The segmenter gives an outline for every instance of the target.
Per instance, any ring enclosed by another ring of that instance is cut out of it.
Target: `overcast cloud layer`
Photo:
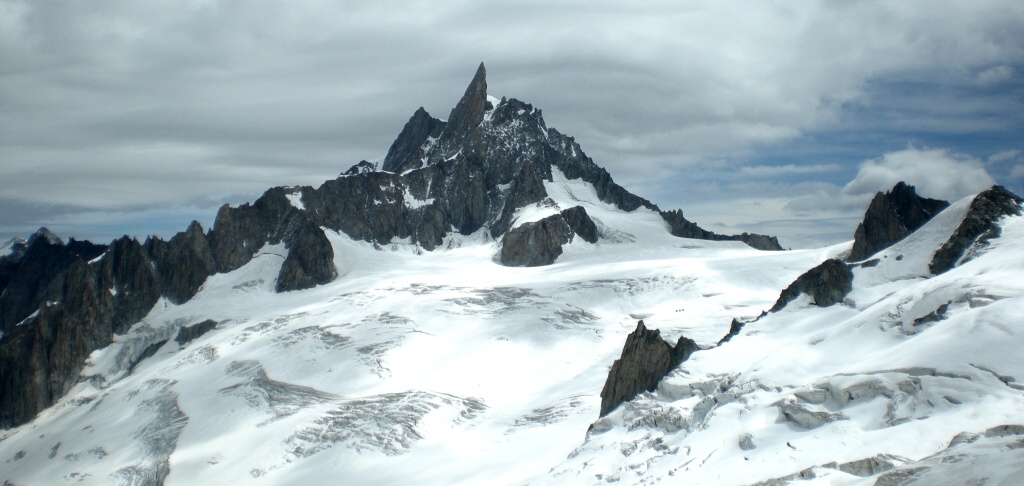
[[[61,2],[0,0],[0,242],[47,225],[59,234],[106,242],[122,234],[171,236],[196,218],[208,228],[219,204],[247,202],[274,185],[318,185],[362,159],[380,158],[417,106],[445,119],[481,61],[487,64],[490,95],[516,97],[543,109],[548,125],[575,137],[585,151],[628,189],[717,232],[754,231],[779,235],[786,246],[811,246],[848,240],[872,193],[906,179],[928,197],[955,199],[998,182],[1021,194],[1024,190],[1024,2],[990,1],[812,2],[644,2],[642,7],[614,2],[393,2],[182,2]]]

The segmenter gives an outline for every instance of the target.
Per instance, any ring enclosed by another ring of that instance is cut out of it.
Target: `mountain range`
[[[1021,316],[1024,312],[1024,222],[1021,198],[998,186],[960,201],[927,200],[904,182],[873,198],[851,242],[814,250],[783,251],[776,238],[758,234],[718,235],[625,190],[571,138],[546,125],[540,110],[523,101],[489,96],[483,63],[446,121],[417,109],[380,162],[362,161],[318,187],[274,187],[250,204],[221,207],[209,231],[196,222],[168,240],[123,237],[108,244],[62,239],[46,229],[6,245],[0,263],[0,474],[7,484],[343,483],[350,484],[568,484],[684,482],[695,484],[983,484],[1007,484],[1024,475],[1024,401]]]

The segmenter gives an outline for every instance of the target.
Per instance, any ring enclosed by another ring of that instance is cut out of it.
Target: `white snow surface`
[[[591,186],[556,174],[547,188],[551,200],[519,213],[516,225],[580,204],[597,223],[603,238],[595,245],[576,238],[553,266],[509,269],[494,262],[499,244],[480,234],[449,237],[441,250],[426,252],[398,242],[382,249],[328,231],[340,277],[335,282],[305,291],[274,293],[274,282],[285,254],[283,246],[264,247],[244,268],[210,277],[194,298],[181,306],[162,301],[124,336],[91,355],[81,383],[31,423],[0,433],[0,478],[15,484],[123,484],[165,468],[167,484],[676,484],[750,484],[811,471],[811,484],[873,484],[880,474],[856,475],[830,466],[881,456],[895,467],[917,466],[921,484],[963,484],[984,476],[1007,485],[1024,475],[1021,435],[984,436],[986,429],[1023,423],[1024,333],[1024,217],[1005,218],[1001,237],[973,259],[940,276],[928,276],[926,262],[961,219],[969,201],[957,203],[909,238],[879,256],[879,266],[855,269],[854,290],[844,304],[819,309],[804,298],[747,326],[728,343],[714,348],[734,317],[750,321],[774,304],[781,290],[807,269],[849,250],[850,243],[814,250],[763,253],[740,244],[670,237],[657,214],[642,209],[629,214],[598,201]],[[643,394],[598,421],[599,395],[610,367],[639,318],[672,342],[684,334],[703,347],[664,380],[656,392]],[[217,328],[182,346],[174,340],[179,328],[207,319],[218,321]],[[140,362],[137,357],[156,344],[160,349]],[[935,320],[919,320],[947,305]]]
[[[15,237],[7,241],[0,245],[0,257],[8,256],[13,255],[17,246],[23,246],[27,244],[27,239],[19,237]]]
[[[292,206],[300,210],[305,210],[304,204],[302,200],[302,194],[300,188],[292,188],[293,192],[285,194],[286,197],[289,201]]]

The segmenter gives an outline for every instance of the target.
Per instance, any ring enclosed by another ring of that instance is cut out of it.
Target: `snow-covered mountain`
[[[1024,359],[1019,351],[1024,340],[1024,222],[1019,199],[998,187],[942,208],[899,186],[870,207],[856,241],[818,250],[761,251],[778,243],[759,235],[717,236],[618,187],[570,138],[544,126],[540,111],[516,100],[487,97],[483,66],[446,122],[417,110],[379,167],[366,161],[319,187],[273,188],[251,205],[222,208],[209,233],[196,224],[169,241],[121,239],[108,245],[34,238],[19,255],[1,257],[0,416],[10,428],[0,432],[0,478],[11,484],[514,484],[776,484],[810,482],[837,484],[1012,484],[1024,475]],[[659,338],[670,353],[666,377],[642,384]],[[602,411],[602,392],[610,381],[635,386]],[[884,240],[881,250],[846,264],[853,248],[873,248]]]

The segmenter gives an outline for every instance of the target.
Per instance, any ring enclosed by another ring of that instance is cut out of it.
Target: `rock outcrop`
[[[333,280],[336,276],[333,250],[323,231],[289,203],[281,188],[271,190],[253,205],[240,208],[222,208],[214,231],[207,237],[197,222],[167,242],[150,237],[144,245],[126,235],[106,246],[72,240],[66,245],[43,229],[40,236],[31,238],[23,252],[0,258],[0,372],[0,427],[17,426],[56,401],[77,382],[86,357],[93,351],[111,344],[114,334],[123,334],[149,312],[161,297],[178,304],[193,297],[207,277],[216,270],[230,271],[248,262],[262,245],[284,243],[288,253],[277,281],[278,292],[306,288]]]
[[[161,296],[158,276],[142,245],[136,240],[125,236],[111,243],[102,259],[94,270],[97,282],[96,291],[105,290],[110,295],[109,299],[101,295],[101,302],[108,301],[111,306],[111,328],[114,333],[123,333],[146,315]],[[56,296],[67,295],[57,292]],[[80,278],[89,278],[84,275]]]
[[[288,189],[277,187],[267,191],[251,205],[245,204],[234,209],[226,205],[220,209],[209,238],[215,265],[219,272],[227,272],[240,267],[252,259],[253,255],[266,244],[274,245],[284,243],[288,254],[279,272],[276,287],[277,292],[305,289],[332,281],[338,274],[333,262],[334,256],[333,247],[320,227],[310,219],[310,211],[295,207],[288,198],[297,191],[302,201],[311,200],[310,205],[317,203],[311,188]]]
[[[99,282],[116,280],[122,289],[138,289],[141,297],[148,298],[147,286],[156,282],[147,282],[145,276],[123,272],[116,277],[108,273],[120,265],[87,263],[104,254],[105,246],[72,241],[66,245],[39,238],[30,242],[25,254],[12,265],[13,276],[0,291],[3,336],[0,342],[0,427],[10,427],[26,422],[65,393],[75,382],[89,352],[110,343],[114,322],[122,322],[126,319],[113,316],[114,298],[107,288],[101,288]],[[135,257],[131,244],[122,242],[120,260],[125,262]],[[123,295],[119,309],[130,312],[137,307],[128,304],[132,297]]]
[[[969,259],[972,252],[988,244],[989,240],[998,237],[1002,232],[997,222],[1001,217],[1022,214],[1022,198],[997,185],[977,195],[970,205],[967,213],[951,237],[935,253],[929,265],[930,272],[936,275],[947,271],[966,258]]]
[[[705,230],[684,217],[682,211],[677,209],[673,211],[660,211],[662,218],[668,223],[671,234],[678,237],[718,241],[740,241],[753,248],[765,251],[783,251],[777,237],[757,234],[744,233],[737,235],[723,235]]]
[[[660,330],[648,330],[640,320],[635,330],[628,335],[620,358],[613,363],[600,395],[602,399],[599,416],[604,416],[626,401],[645,391],[654,391],[666,374],[688,358],[698,347],[694,341],[682,335],[674,346],[660,337]]]
[[[190,342],[216,328],[219,322],[208,319],[190,326],[182,326],[178,331],[175,340],[180,346],[185,346]]]
[[[838,259],[829,259],[801,275],[782,292],[778,300],[770,310],[770,312],[778,312],[795,299],[801,294],[806,294],[812,297],[814,304],[820,307],[827,307],[841,302],[852,291],[853,273],[849,265]]]
[[[276,285],[276,292],[282,292],[306,289],[331,282],[337,277],[337,271],[333,261],[334,255],[333,248],[322,230],[307,219],[302,218],[294,230],[285,241],[288,254],[280,270]]]
[[[946,201],[924,198],[917,195],[914,187],[899,181],[888,193],[878,192],[871,201],[862,221],[855,230],[853,246],[847,260],[853,262],[861,261],[901,240],[919,228],[950,204]]]
[[[572,241],[576,235],[591,243],[597,243],[597,229],[595,224],[590,218],[583,207],[577,206],[537,221],[525,223],[509,231],[505,235],[499,258],[502,264],[508,266],[539,266],[552,264],[563,252],[562,246]]]
[[[186,302],[194,296],[208,277],[216,272],[216,268],[209,242],[201,226],[197,221],[193,221],[186,231],[177,234],[166,242],[158,238],[151,237],[146,240],[145,246],[150,257],[154,263],[159,280],[161,292],[171,303],[180,304]]]
[[[430,139],[437,140],[445,126],[445,123],[430,116],[422,106],[412,116],[389,149],[382,166],[382,170],[399,174],[409,170],[420,168],[425,165],[429,150],[431,146]],[[352,174],[360,173],[358,170]]]
[[[507,266],[523,266],[527,267],[548,265],[553,263],[563,252],[562,246],[570,241],[573,235],[572,231],[561,214],[556,214],[537,221],[525,223],[520,226],[509,231],[505,236],[500,254],[500,262]]]
[[[106,250],[106,246],[72,239],[66,244],[58,238],[44,238],[36,236],[50,231],[46,228],[42,228],[28,239],[25,249],[8,257],[0,257],[0,329],[5,331],[38,309],[39,303],[55,284],[54,282],[72,260],[79,259],[91,260],[103,254]]]
[[[582,206],[576,206],[571,208],[561,211],[561,215],[575,235],[580,236],[583,240],[593,244],[598,242],[598,230],[596,225]]]

